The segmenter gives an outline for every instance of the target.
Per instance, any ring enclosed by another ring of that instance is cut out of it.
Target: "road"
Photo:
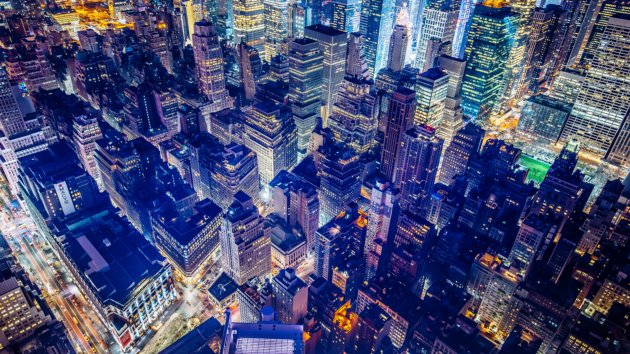
[[[34,236],[35,227],[30,219],[21,213],[14,213],[10,216],[6,211],[2,211],[0,230],[8,240],[19,262],[28,272],[32,280],[40,286],[47,302],[56,315],[66,325],[71,341],[78,353],[108,353],[120,351],[104,325],[90,307],[87,301],[76,289],[72,282],[72,278],[69,271],[65,267],[51,252],[47,254],[45,250],[51,248],[43,237]],[[59,267],[54,267],[48,264],[55,264]]]

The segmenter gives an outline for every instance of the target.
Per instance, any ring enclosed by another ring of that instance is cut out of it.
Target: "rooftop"
[[[238,285],[225,273],[221,273],[221,274],[211,286],[208,290],[209,294],[218,302],[221,302],[227,298],[234,293],[238,289]]]

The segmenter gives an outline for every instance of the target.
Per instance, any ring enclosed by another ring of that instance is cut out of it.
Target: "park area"
[[[537,183],[541,183],[544,179],[550,167],[550,165],[544,162],[542,162],[532,157],[526,155],[522,155],[518,163],[528,169],[528,179]]]

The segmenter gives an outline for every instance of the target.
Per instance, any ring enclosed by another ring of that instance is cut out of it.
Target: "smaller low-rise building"
[[[272,245],[271,249],[272,267],[276,269],[297,268],[300,263],[305,259],[307,251],[307,239],[295,229],[290,227],[285,221],[274,213],[266,218],[266,227],[270,228],[271,243]]]

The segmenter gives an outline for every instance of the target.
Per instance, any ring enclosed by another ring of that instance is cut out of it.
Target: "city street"
[[[105,353],[120,352],[119,348],[103,324],[73,283],[70,273],[54,254],[51,247],[43,237],[37,235],[35,227],[29,217],[20,212],[11,213],[7,210],[2,210],[0,231],[7,239],[20,264],[26,269],[31,278],[41,289],[46,301],[53,311],[58,319],[62,321],[68,330],[69,337],[76,351],[80,353]]]

